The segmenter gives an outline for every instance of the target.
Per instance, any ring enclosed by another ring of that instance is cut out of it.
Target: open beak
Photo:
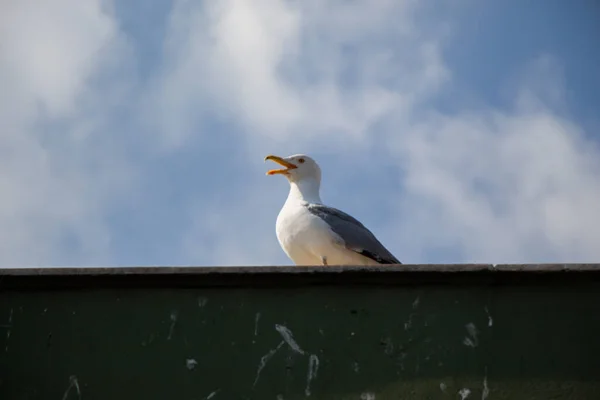
[[[283,158],[273,155],[269,155],[265,157],[264,161],[270,160],[275,162],[285,167],[284,169],[275,169],[267,171],[266,175],[284,174],[284,175],[288,173],[288,171],[297,168],[297,166],[284,160]]]

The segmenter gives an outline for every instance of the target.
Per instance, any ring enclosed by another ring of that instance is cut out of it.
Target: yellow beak
[[[287,174],[289,170],[291,170],[297,168],[297,166],[291,163],[286,161],[282,158],[274,155],[269,155],[265,157],[264,161],[270,160],[275,162],[287,168],[283,169],[275,169],[267,171],[266,175],[283,174]]]

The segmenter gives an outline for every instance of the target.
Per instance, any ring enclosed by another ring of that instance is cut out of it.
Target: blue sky
[[[255,0],[116,2],[106,0],[46,2],[29,0],[0,5],[0,82],[4,88],[0,94],[0,151],[3,161],[0,167],[0,266],[235,265],[291,265],[276,241],[275,219],[287,195],[287,182],[281,177],[265,177],[264,155],[306,153],[316,158],[323,170],[322,199],[352,214],[366,224],[399,259],[405,263],[508,262],[592,262],[600,260],[600,135],[600,94],[599,6],[592,1],[498,2],[465,0],[443,1],[382,0],[376,2]]]

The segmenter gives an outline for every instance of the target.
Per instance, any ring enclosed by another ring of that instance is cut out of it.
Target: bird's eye
[[[297,161],[302,164],[303,163],[305,162],[305,159],[303,158],[301,158]]]

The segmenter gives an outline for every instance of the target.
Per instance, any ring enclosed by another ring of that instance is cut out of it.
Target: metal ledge
[[[359,272],[364,273],[434,273],[499,272],[544,273],[557,272],[600,272],[600,263],[579,264],[420,264],[407,264],[376,267],[346,266],[312,266],[308,267],[288,266],[246,266],[216,267],[186,266],[140,266],[118,267],[54,267],[32,268],[14,268],[0,269],[0,276],[6,275],[11,276],[79,276],[116,275],[208,275],[221,274],[225,275],[236,274],[320,274]]]
[[[219,267],[185,267],[181,266],[85,268],[32,268],[0,270],[0,291],[15,290],[41,290],[119,288],[187,288],[210,287],[282,288],[316,286],[388,286],[443,285],[455,286],[466,285],[551,286],[555,288],[575,284],[586,287],[600,282],[600,264],[444,264],[410,265],[380,266],[382,267],[331,266],[297,267],[293,266]]]
[[[482,398],[600,400],[600,264],[547,264],[525,265],[457,264],[451,265],[407,265],[368,267],[220,267],[36,268],[0,270],[0,399],[18,398],[109,399],[142,398],[148,400],[170,398],[176,389],[179,398],[198,398],[233,399],[305,398],[309,382],[313,399],[404,398]]]

